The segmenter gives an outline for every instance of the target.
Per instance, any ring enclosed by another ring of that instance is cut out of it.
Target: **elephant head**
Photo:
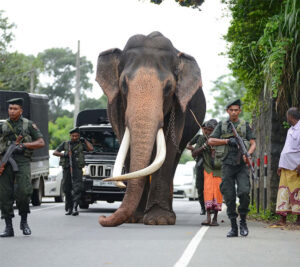
[[[202,86],[200,70],[194,58],[178,51],[173,46],[171,41],[158,32],[154,32],[147,36],[137,34],[129,39],[123,51],[119,49],[111,49],[100,54],[98,59],[96,80],[99,84],[108,98],[108,115],[113,128],[119,140],[122,140],[121,149],[117,158],[119,170],[124,162],[129,145],[130,147],[130,164],[129,173],[114,180],[130,179],[139,177],[141,179],[132,179],[127,182],[127,189],[123,201],[120,207],[114,214],[107,218],[101,216],[98,221],[104,226],[115,226],[121,224],[133,214],[138,204],[142,194],[145,182],[145,176],[155,172],[163,163],[165,155],[164,125],[164,119],[175,104],[179,105],[182,113],[186,111],[187,105],[193,96]],[[156,145],[157,157],[149,167],[155,143]],[[117,175],[122,173],[118,170]]]

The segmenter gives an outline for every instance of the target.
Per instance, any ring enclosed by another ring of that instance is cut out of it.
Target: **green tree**
[[[7,17],[4,16],[4,11],[0,11],[0,90],[28,91],[30,87],[30,78],[31,74],[34,70],[42,67],[41,62],[33,56],[27,56],[23,54],[15,52],[9,52],[8,49],[14,37],[12,30],[14,29],[15,25],[14,23],[10,23]],[[35,84],[39,81],[35,74],[34,78]]]
[[[56,118],[55,122],[49,122],[49,136],[50,140],[49,145],[49,149],[56,149],[60,143],[61,144],[64,141],[69,139],[69,131],[72,129],[73,125],[73,118],[70,118],[66,116]]]
[[[213,117],[220,120],[227,118],[226,107],[227,103],[231,100],[240,98],[241,100],[246,92],[245,87],[230,75],[221,75],[214,83],[214,87],[210,90],[214,95],[217,94],[214,98],[215,102],[212,109],[206,111]],[[251,113],[243,111],[241,114],[241,118],[243,118],[248,121],[251,120]]]
[[[199,8],[202,4],[205,1],[203,0],[174,0],[179,3],[179,5],[186,7],[198,8],[199,10]],[[157,4],[161,4],[164,0],[151,0],[151,2]]]
[[[80,105],[80,110],[91,109],[106,109],[107,107],[107,99],[106,95],[103,94],[99,99],[91,98],[89,98],[84,95],[81,100]]]
[[[189,161],[193,161],[194,160],[192,156],[190,151],[185,149],[182,154],[179,162],[180,164],[184,164]]]
[[[64,113],[66,109],[63,109],[67,106],[74,103],[74,92],[71,90],[75,88],[76,78],[76,72],[75,68],[76,62],[76,54],[72,52],[69,48],[52,48],[44,51],[38,55],[44,65],[44,70],[42,74],[47,82],[42,83],[40,86],[40,92],[48,95],[49,99],[49,116],[50,120],[54,121]],[[80,86],[81,90],[80,93],[82,98],[85,91],[93,89],[88,75],[92,73],[93,69],[92,63],[85,58],[87,57],[80,57]]]
[[[21,53],[16,52],[12,53],[7,53],[2,56],[2,65],[0,62],[0,90],[21,91],[25,91],[30,92],[30,80],[33,71],[34,79],[34,84],[38,84],[38,77],[36,74],[38,69],[42,69],[42,65],[41,61],[33,56],[27,56]]]
[[[277,1],[265,1],[255,0],[251,1],[243,0],[222,0],[228,5],[232,15],[232,21],[225,38],[230,44],[228,54],[231,59],[230,67],[235,77],[245,85],[246,91],[245,101],[250,110],[259,107],[259,97],[262,91],[271,90],[273,97],[277,99],[277,103],[283,114],[289,105],[299,105],[300,69],[300,48],[299,50],[300,36],[299,32],[300,26],[300,1],[293,0]]]
[[[15,29],[15,25],[14,23],[10,23],[7,17],[4,16],[4,11],[2,10],[0,10],[0,55],[1,55],[5,52],[6,52],[9,45],[13,39],[14,37],[12,30],[14,27]]]

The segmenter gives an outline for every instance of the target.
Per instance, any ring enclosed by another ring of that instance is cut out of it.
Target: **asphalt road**
[[[249,222],[250,234],[246,239],[241,237],[229,239],[225,237],[230,225],[223,211],[219,220],[226,220],[217,227],[201,227],[200,225],[205,216],[199,216],[199,205],[197,201],[179,200],[175,199],[174,208],[177,215],[177,221],[175,226],[148,226],[141,224],[126,224],[113,228],[102,228],[97,221],[99,214],[104,214],[108,215],[118,207],[119,203],[110,204],[103,202],[91,205],[89,210],[81,210],[80,215],[76,217],[64,215],[63,205],[50,202],[43,203],[40,207],[33,207],[28,220],[32,230],[32,236],[24,237],[19,229],[19,216],[14,217],[15,238],[0,239],[0,267],[11,267],[20,266],[24,267],[77,266],[160,266],[164,267],[171,266],[181,267],[186,266],[272,266],[300,266],[300,231],[292,231],[266,228],[265,224]],[[5,222],[1,221],[0,227],[2,231]]]

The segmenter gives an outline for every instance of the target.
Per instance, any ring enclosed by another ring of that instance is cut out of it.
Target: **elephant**
[[[172,207],[173,195],[173,177],[182,152],[191,138],[199,131],[198,123],[203,123],[206,111],[206,102],[202,87],[201,73],[197,63],[193,57],[178,51],[169,40],[159,32],[153,32],[147,36],[139,34],[129,38],[123,50],[115,48],[100,53],[97,64],[96,80],[108,98],[107,114],[114,131],[121,143],[114,168],[114,176],[105,180],[122,181],[127,179],[127,186],[123,201],[119,208],[110,217],[99,216],[99,223],[103,226],[117,226],[127,222],[143,223],[147,225],[174,225],[177,219]],[[128,173],[121,175],[123,164],[127,167]],[[125,184],[118,182],[120,186]]]

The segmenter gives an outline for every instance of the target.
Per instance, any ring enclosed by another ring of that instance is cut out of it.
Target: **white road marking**
[[[202,226],[200,229],[190,242],[181,257],[176,263],[174,266],[175,267],[187,267],[194,254],[197,248],[204,236],[206,232],[209,228],[208,226]]]
[[[59,204],[52,206],[44,208],[35,209],[31,209],[31,212],[39,211],[49,209],[55,208],[61,206],[65,205],[63,204],[65,203],[60,203],[62,204]]]

